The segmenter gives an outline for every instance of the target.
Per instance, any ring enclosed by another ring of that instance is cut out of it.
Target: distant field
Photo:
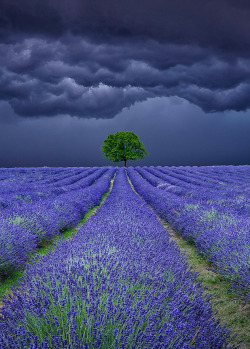
[[[229,282],[236,297],[249,308],[250,291],[250,166],[172,167],[159,167],[143,167],[35,168],[0,169],[0,287],[17,272],[22,271],[21,284],[17,284],[3,303],[0,312],[0,348],[215,348],[227,348],[232,340],[229,330],[218,324],[214,317],[212,307],[195,272],[190,270],[187,260],[160,221],[159,217],[165,221],[185,240],[193,244],[197,252],[209,262],[213,271]],[[35,256],[41,247],[49,245],[54,238],[77,226],[90,209],[101,205],[69,238],[59,238],[48,253],[42,257]]]

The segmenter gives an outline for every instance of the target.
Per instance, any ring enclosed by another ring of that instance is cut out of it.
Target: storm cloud
[[[243,111],[250,107],[250,43],[249,39],[250,25],[250,5],[248,1],[219,0],[215,1],[185,0],[174,1],[158,0],[142,0],[132,1],[100,0],[84,1],[76,0],[66,1],[2,0],[0,19],[0,100],[8,102],[16,113],[22,116],[43,116],[68,115],[89,118],[112,118],[124,108],[132,106],[136,102],[158,97],[179,96],[200,107],[206,112],[215,112],[229,110]]]

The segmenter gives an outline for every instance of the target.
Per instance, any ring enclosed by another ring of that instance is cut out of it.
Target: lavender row
[[[170,167],[166,166],[162,167],[169,171],[173,173],[179,174],[192,175],[195,179],[195,175],[198,178],[203,178],[207,179],[212,182],[220,180],[222,176],[225,182],[239,182],[240,179],[250,179],[249,169],[248,166],[203,166],[199,167],[195,166],[191,167],[190,166],[186,166]]]
[[[250,178],[249,167],[245,166],[243,167],[244,171],[240,171],[240,166],[236,166],[230,170],[230,166],[224,166],[223,171],[214,176],[211,171],[211,167],[192,173],[187,169],[182,168],[174,171],[172,175],[174,175],[178,178],[191,184],[198,185],[198,187],[209,187],[212,189],[226,190],[229,189],[234,188],[235,190],[250,189]],[[164,173],[169,173],[169,169],[166,167],[155,167]]]
[[[6,188],[4,190],[0,186],[0,191],[1,195],[0,204],[1,211],[7,208],[14,209],[17,207],[22,206],[24,207],[28,204],[34,203],[48,198],[50,199],[66,192],[86,187],[90,185],[105,172],[105,168],[100,168],[96,167],[91,169],[82,171],[77,175],[72,171],[71,175],[68,174],[66,179],[61,180],[56,177],[53,178],[54,182],[51,184],[43,183],[39,182],[31,185],[27,179],[24,187],[24,183],[21,189],[19,184],[15,187],[13,184],[10,189]]]
[[[157,217],[141,198],[133,192],[127,180],[124,169],[119,169],[115,178],[113,189],[101,207],[78,231],[73,240],[60,242],[52,253],[38,262],[28,266],[21,285],[22,293],[15,289],[11,301],[6,300],[0,319],[0,345],[1,349],[38,348],[129,348],[177,348],[212,348],[216,349],[228,347],[230,333],[215,320],[207,297],[202,298],[203,289],[196,281],[196,274],[189,270],[185,257],[181,254],[175,243],[169,241],[169,234],[162,226]]]
[[[128,172],[129,176],[137,192],[146,200],[160,216],[171,224],[175,230],[181,234],[185,239],[194,241],[197,249],[201,254],[205,255],[219,272],[230,280],[235,290],[250,300],[250,275],[249,271],[250,257],[249,244],[250,246],[250,219],[245,215],[242,216],[233,214],[226,208],[221,207],[219,211],[209,204],[200,204],[196,200],[192,201],[162,190],[152,185],[132,168],[128,168]]]
[[[226,210],[230,213],[228,214],[243,215],[249,218],[250,210],[250,195],[247,190],[244,189],[244,184],[240,189],[229,186],[224,190],[224,185],[221,189],[213,190],[209,187],[202,187],[198,188],[191,184],[185,183],[185,185],[177,180],[173,181],[169,176],[162,172],[162,170],[158,168],[145,168],[136,167],[137,172],[139,173],[153,185],[167,192],[170,192],[183,198],[187,204],[193,204],[207,204],[217,210],[221,210],[222,207],[224,215]]]
[[[63,186],[63,181],[67,181],[68,179],[72,178],[79,176],[79,179],[83,175],[93,172],[94,169],[96,170],[97,168],[80,168],[76,169],[74,168],[71,170],[68,169],[62,172],[61,169],[53,174],[49,172],[45,171],[45,173],[48,173],[45,178],[39,175],[40,170],[39,168],[36,170],[30,170],[24,175],[18,171],[17,173],[12,169],[8,171],[8,177],[0,182],[0,192],[7,194],[25,191],[26,190],[32,191],[33,190],[43,189],[45,185],[47,186],[59,186],[61,181]],[[12,175],[14,171],[15,175],[13,177]]]
[[[205,204],[207,207],[207,204],[217,211],[221,211],[222,208],[222,214],[224,215],[226,210],[230,215],[234,214],[236,216],[245,216],[246,219],[249,218],[250,212],[250,180],[241,181],[241,185],[234,186],[231,184],[227,184],[227,185],[223,182],[218,181],[218,185],[217,188],[212,188],[208,186],[203,186],[198,188],[192,185],[187,185],[186,188],[179,189],[179,193],[175,192],[177,194],[182,196],[186,201],[192,204],[195,202],[199,204]],[[151,174],[153,174],[165,182],[166,176],[162,169],[155,168],[157,169],[150,169]],[[221,176],[221,180],[225,180],[227,169],[225,166],[224,171],[224,176]],[[161,185],[160,188],[167,191],[167,186]],[[248,169],[250,175],[250,166]]]
[[[210,178],[208,168],[206,174],[206,178],[202,173],[194,175],[190,175],[189,170],[176,170],[170,172],[167,167],[162,167],[158,166],[154,168],[152,167],[147,168],[143,167],[154,174],[166,177],[166,179],[172,181],[176,183],[182,187],[186,187],[198,190],[210,190],[214,191],[219,190],[225,191],[229,190],[231,193],[232,189],[241,192],[247,189],[250,189],[249,179],[240,179],[238,178],[236,182],[235,179],[231,182],[228,181],[227,176],[227,168],[224,169],[224,174],[219,177],[218,179]]]
[[[30,254],[42,243],[49,240],[61,231],[77,225],[90,208],[99,204],[104,193],[108,191],[110,181],[114,174],[115,168],[109,169],[106,168],[105,173],[94,182],[94,184],[88,187],[63,194],[58,197],[39,202],[31,206],[22,207],[18,210],[8,212],[0,218],[0,278],[5,276],[16,270],[22,268],[28,259]]]
[[[49,180],[53,180],[53,178],[60,178],[62,179],[75,173],[79,173],[87,168],[28,168],[16,168],[4,169],[0,168],[0,186],[7,185],[12,183],[21,185],[26,183],[41,182]]]

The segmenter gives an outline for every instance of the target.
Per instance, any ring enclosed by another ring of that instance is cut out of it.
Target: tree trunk
[[[127,167],[127,159],[125,159],[124,162],[125,163],[124,166]]]

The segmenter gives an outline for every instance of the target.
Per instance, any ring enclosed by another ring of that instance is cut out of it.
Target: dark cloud
[[[217,0],[218,1],[182,0],[171,1],[161,0],[114,1],[46,0],[2,0],[0,19],[0,99],[8,101],[16,113],[23,116],[51,116],[61,114],[83,117],[111,118],[124,108],[129,107],[136,102],[163,96],[179,96],[199,106],[206,112],[230,110],[247,110],[250,106],[250,59],[249,55],[250,9],[249,1]]]
[[[6,31],[11,30],[33,34],[43,34],[58,36],[69,30],[74,33],[93,33],[94,37],[109,35],[121,37],[127,37],[138,35],[171,42],[206,44],[216,45],[225,48],[240,47],[244,44],[249,44],[249,13],[250,9],[248,0],[213,0],[202,2],[198,0],[178,0],[174,1],[156,0],[137,0],[135,4],[134,0],[105,0],[91,0],[87,1],[77,0],[42,0],[1,0],[2,26]]]

